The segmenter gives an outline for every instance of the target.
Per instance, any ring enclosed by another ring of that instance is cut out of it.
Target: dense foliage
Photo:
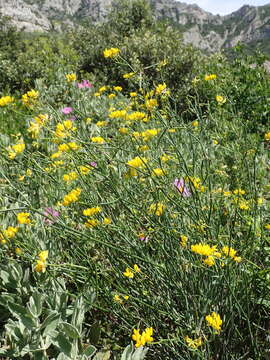
[[[144,1],[137,0],[125,3],[122,15],[115,10],[106,24],[68,33],[65,38],[37,34],[29,36],[19,34],[5,21],[2,29],[10,39],[1,49],[1,60],[6,67],[0,78],[3,91],[0,97],[0,218],[0,356],[9,359],[69,359],[118,360],[211,359],[216,360],[265,359],[269,357],[270,264],[269,171],[270,130],[269,126],[270,82],[261,56],[250,57],[239,48],[230,62],[221,53],[206,59],[195,50],[182,44],[180,32],[166,24],[154,24]],[[15,65],[11,67],[12,55]]]

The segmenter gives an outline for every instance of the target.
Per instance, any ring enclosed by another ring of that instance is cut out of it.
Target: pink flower
[[[81,83],[77,83],[77,87],[80,88],[90,88],[94,86],[87,80],[82,80],[82,81]]]
[[[190,197],[191,195],[191,194],[190,190],[186,187],[185,182],[183,178],[179,178],[181,179],[175,179],[173,184],[176,188],[181,194],[184,197]]]
[[[90,166],[94,167],[95,169],[97,167],[97,163],[93,161],[91,163],[90,161]]]
[[[66,114],[70,114],[73,110],[73,108],[71,107],[66,107],[61,110],[63,114],[68,115]]]
[[[44,209],[44,214],[46,218],[45,217],[44,223],[48,225],[50,225],[54,223],[59,216],[60,215],[59,212],[50,207],[48,207]]]

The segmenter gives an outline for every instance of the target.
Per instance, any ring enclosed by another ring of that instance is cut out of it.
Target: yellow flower
[[[86,221],[84,225],[87,227],[92,228],[98,226],[100,223],[100,221],[96,219],[88,219],[87,222]]]
[[[78,174],[76,172],[72,171],[72,172],[63,175],[63,180],[68,183],[72,182],[72,181],[77,179],[78,178]]]
[[[239,188],[240,189],[236,189],[232,192],[236,195],[244,195],[245,194],[245,190],[243,190]]]
[[[270,224],[266,224],[265,227],[265,229],[270,230]]]
[[[269,132],[265,134],[264,137],[265,140],[268,141],[270,140],[270,132]]]
[[[128,133],[129,131],[129,129],[124,127],[122,127],[118,129],[118,132],[123,135]]]
[[[109,100],[110,99],[116,97],[116,94],[112,93],[108,95]]]
[[[218,104],[222,105],[222,104],[226,103],[227,99],[226,101],[226,98],[220,95],[217,95],[216,98],[216,102],[217,100]]]
[[[136,263],[133,267],[134,271],[137,272],[141,272],[141,271],[138,265]]]
[[[196,120],[191,123],[194,128],[197,128],[199,126],[199,122]]]
[[[47,251],[49,250],[45,250],[41,251],[38,255],[39,259],[40,260],[44,262],[47,260],[49,252]]]
[[[14,238],[19,229],[18,227],[7,226],[9,227],[5,230],[3,230],[4,235],[6,238],[10,239]]]
[[[164,83],[163,84],[159,84],[156,88],[155,91],[157,95],[163,94],[166,93],[166,84]]]
[[[83,215],[88,216],[92,216],[97,214],[101,212],[103,210],[98,206],[96,207],[88,208],[84,210],[83,211]]]
[[[191,251],[196,253],[200,255],[207,256],[215,255],[217,252],[217,246],[215,246],[211,247],[211,246],[207,244],[199,243],[200,244],[191,245]]]
[[[122,91],[122,87],[120,86],[115,86],[114,85],[113,90],[118,92]]]
[[[143,157],[138,157],[138,156],[132,159],[127,162],[127,165],[132,167],[135,168],[141,168],[145,167],[146,164],[148,160],[147,159]]]
[[[103,52],[104,57],[107,58],[111,58],[115,57],[119,54],[120,50],[121,49],[115,48],[111,48],[109,49],[105,49]]]
[[[157,176],[162,176],[166,175],[166,173],[163,169],[159,168],[155,168],[154,170],[153,168],[152,175]]]
[[[65,75],[67,82],[71,82],[76,81],[77,78],[75,73],[69,73],[71,74],[67,74]]]
[[[153,108],[157,107],[158,103],[156,99],[149,99],[145,101],[145,105],[148,110],[152,110]]]
[[[203,260],[203,263],[208,266],[210,267],[214,265],[215,265],[215,258],[212,256],[208,256],[207,258]]]
[[[222,323],[223,323],[222,318],[221,320],[220,315],[213,311],[211,315],[207,315],[205,318],[209,326],[210,326],[215,330],[218,332],[220,332]]]
[[[74,189],[68,193],[68,194],[64,196],[62,204],[64,205],[62,206],[67,206],[72,203],[78,201],[79,195],[80,197],[81,189],[79,188],[75,188],[77,189]]]
[[[151,204],[148,210],[149,215],[150,214],[153,214],[157,216],[161,216],[163,213],[166,207],[164,204],[157,202],[159,203],[155,203]]]
[[[180,238],[180,244],[182,247],[186,247],[188,239],[188,237],[184,235],[181,235]]]
[[[147,141],[158,135],[158,134],[160,131],[160,129],[154,128],[152,129],[148,129],[142,132],[141,135],[142,136],[144,141]]]
[[[16,255],[18,255],[18,256],[22,254],[22,250],[20,248],[16,247],[15,250]]]
[[[136,74],[134,72],[130,72],[130,73],[123,74],[123,78],[126,79],[128,79],[134,76]]]
[[[131,279],[134,278],[134,273],[133,272],[130,268],[126,268],[125,272],[123,272],[123,275]]]
[[[30,213],[26,213],[22,212],[23,213],[18,213],[17,216],[17,220],[19,224],[30,224],[31,220],[29,219]]]
[[[37,260],[36,264],[34,268],[34,269],[36,272],[40,272],[44,273],[46,270],[46,263],[40,260]]]
[[[110,111],[109,118],[126,118],[127,112],[126,110],[116,110],[111,112]]]
[[[197,349],[198,347],[202,345],[202,338],[200,337],[196,339],[192,339],[187,336],[185,337],[184,338],[184,339],[186,342],[188,346],[189,347],[193,349]]]
[[[130,97],[136,97],[137,96],[137,92],[130,92],[129,96],[130,94]]]
[[[213,80],[217,78],[217,75],[215,74],[211,74],[209,75],[205,75],[204,80],[206,81]]]
[[[110,218],[105,217],[103,220],[103,224],[106,225],[108,225],[112,223],[112,219]]]
[[[106,143],[105,142],[105,141],[102,137],[98,136],[99,137],[92,137],[91,140],[93,143],[102,144]]]
[[[13,102],[14,102],[14,98],[9,96],[3,96],[5,97],[1,97],[0,100],[0,106],[3,107]]]
[[[25,144],[23,143],[19,143],[14,145],[10,147],[9,146],[7,150],[9,151],[8,155],[9,159],[13,160],[18,154],[22,153],[25,149]]]
[[[87,175],[91,170],[89,167],[85,166],[79,166],[79,170],[81,175]]]
[[[119,303],[122,304],[123,302],[123,301],[120,297],[119,295],[115,294],[113,298],[114,301]]]
[[[153,329],[152,327],[150,328],[146,328],[141,335],[139,329],[134,329],[133,332],[132,339],[136,342],[135,345],[137,348],[146,344],[148,344],[154,341],[153,336],[152,338],[153,333]]]

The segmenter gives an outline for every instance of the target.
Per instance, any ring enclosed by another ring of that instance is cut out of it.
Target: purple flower
[[[77,83],[77,87],[80,88],[90,88],[94,86],[87,80],[82,80],[82,81],[81,83]]]
[[[66,107],[61,110],[63,114],[68,115],[66,114],[70,114],[73,110],[73,108],[71,107]]]
[[[183,178],[179,178],[181,179],[175,179],[173,184],[181,194],[184,197],[190,197],[191,195],[191,194],[190,190],[186,187],[185,182]]]
[[[97,167],[97,163],[93,161],[91,163],[90,161],[90,166],[94,167],[95,169]]]
[[[44,223],[48,225],[50,225],[54,223],[59,216],[60,215],[59,212],[50,207],[48,207],[44,209],[44,214],[46,218],[45,217]]]

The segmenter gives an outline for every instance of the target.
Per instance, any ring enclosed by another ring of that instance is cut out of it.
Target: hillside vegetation
[[[121,12],[115,8],[104,25],[94,25],[62,35],[24,34],[17,32],[4,17],[1,24],[0,77],[0,144],[1,148],[0,171],[1,230],[0,235],[0,354],[3,359],[112,360],[198,360],[269,359],[270,337],[270,222],[269,211],[270,87],[269,76],[263,65],[265,57],[259,53],[251,56],[239,45],[230,61],[221,53],[206,58],[198,51],[183,43],[180,30],[164,22],[156,23],[146,1],[121,1]]]

